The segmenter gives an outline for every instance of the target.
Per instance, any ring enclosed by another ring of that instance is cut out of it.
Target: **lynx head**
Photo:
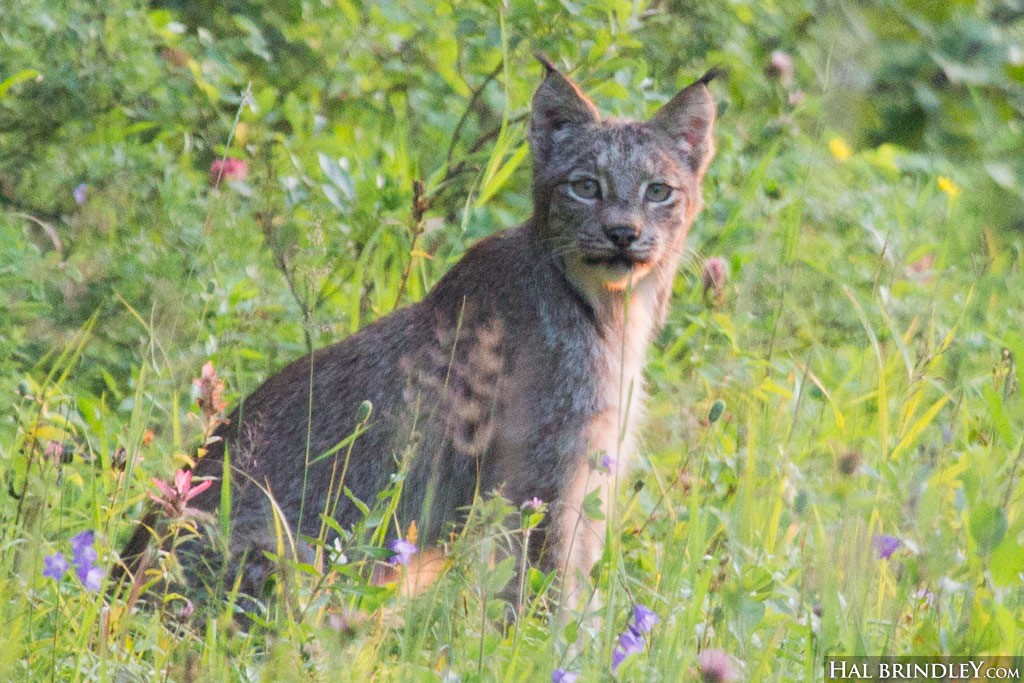
[[[656,270],[674,272],[690,225],[701,205],[701,180],[714,152],[712,132],[716,109],[706,84],[716,73],[712,72],[680,92],[648,121],[604,119],[574,83],[542,59],[548,73],[534,96],[528,135],[534,162],[535,224],[552,253],[557,256],[572,284],[589,298],[603,291],[620,291]]]

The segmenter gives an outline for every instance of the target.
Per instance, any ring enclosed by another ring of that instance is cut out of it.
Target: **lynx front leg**
[[[558,569],[561,583],[559,618],[563,623],[567,622],[573,612],[597,607],[596,593],[589,583],[590,572],[603,555],[607,530],[607,515],[614,491],[612,476],[584,461],[578,469],[552,510],[551,529],[553,540],[548,563]],[[596,509],[587,503],[587,497],[593,494],[600,497],[600,506]]]

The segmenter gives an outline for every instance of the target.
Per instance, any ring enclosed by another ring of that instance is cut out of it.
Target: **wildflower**
[[[44,563],[43,576],[59,581],[65,574],[70,567],[62,552],[57,552],[50,556],[44,557]]]
[[[541,499],[537,497],[532,498],[523,502],[521,506],[523,510],[540,511],[545,503]]]
[[[626,658],[626,654],[622,650],[617,647],[613,652],[612,659],[612,664],[611,668],[613,673],[615,673],[621,664]]]
[[[944,193],[951,199],[958,197],[961,193],[960,188],[956,185],[952,179],[946,176],[939,176],[937,179],[937,184],[940,190]]]
[[[834,158],[840,162],[844,162],[851,158],[854,152],[843,138],[835,136],[829,140],[828,145],[830,151]]]
[[[399,539],[394,539],[389,543],[388,548],[396,554],[391,558],[391,564],[409,565],[412,555],[418,552],[417,546],[413,543],[407,540]]]
[[[581,675],[577,672],[568,671],[564,669],[558,668],[553,671],[552,676],[552,683],[576,683]]]
[[[603,470],[610,472],[616,467],[617,463],[617,459],[610,454],[605,452],[602,457],[600,465]]]
[[[85,588],[90,591],[97,592],[101,589],[102,583],[105,572],[101,567],[91,566],[86,569],[80,568],[75,572]]]
[[[85,183],[81,183],[74,188],[72,192],[73,198],[77,205],[82,205],[86,202],[88,193],[88,187]]]
[[[889,559],[892,554],[898,549],[901,544],[900,540],[894,536],[881,534],[873,537],[873,545],[879,559]]]
[[[186,506],[189,501],[210,487],[213,482],[208,480],[196,485],[192,485],[192,471],[181,469],[176,472],[173,485],[157,478],[152,479],[153,484],[159,489],[161,496],[151,493],[149,497],[163,507],[170,519],[189,516],[194,516],[198,511]]]
[[[770,54],[768,67],[766,71],[769,76],[778,80],[784,87],[792,84],[794,69],[792,57],[787,53],[779,50],[775,50]]]
[[[650,633],[654,625],[658,623],[658,617],[654,612],[645,606],[639,604],[634,607],[633,619],[620,635],[618,644],[613,652],[612,661],[612,672],[614,673],[622,662],[630,655],[642,652],[644,643],[642,635]]]
[[[659,617],[651,610],[642,604],[637,604],[634,608],[634,614],[633,621],[636,628],[640,633],[648,634],[659,621]]]
[[[87,590],[94,591],[100,590],[105,571],[100,567],[95,566],[95,562],[98,556],[94,544],[94,533],[88,530],[80,533],[70,539],[73,552],[73,559],[76,569],[76,575]]]
[[[65,459],[65,447],[63,443],[51,440],[47,442],[44,453],[47,458],[55,462],[69,462],[71,459]]]
[[[701,680],[707,683],[724,683],[737,680],[737,674],[730,656],[722,650],[713,649],[701,651],[697,659]]]
[[[94,531],[86,530],[71,538],[70,541],[73,550],[74,562],[77,566],[86,565],[91,565],[98,558],[94,545]]]
[[[212,162],[209,173],[209,182],[211,186],[218,186],[222,180],[233,181],[243,181],[247,179],[248,175],[249,167],[247,162],[242,159],[230,158],[217,159]]]
[[[724,294],[724,289],[727,278],[727,267],[725,261],[719,257],[711,257],[705,262],[702,271],[702,276],[703,292],[705,299],[709,298],[715,302],[719,302]]]
[[[222,396],[224,384],[217,374],[212,363],[209,361],[203,365],[200,377],[193,380],[193,384],[200,390],[196,401],[202,413],[208,417],[212,417],[223,411],[227,405]]]

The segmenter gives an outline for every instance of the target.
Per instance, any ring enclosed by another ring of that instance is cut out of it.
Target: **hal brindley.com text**
[[[874,681],[907,681],[918,680],[947,681],[1002,680],[1021,681],[1021,659],[1014,657],[971,658],[967,657],[827,657],[824,662],[825,680]]]

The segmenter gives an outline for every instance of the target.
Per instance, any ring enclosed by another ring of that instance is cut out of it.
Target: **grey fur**
[[[477,493],[499,492],[515,504],[536,497],[550,503],[550,519],[542,533],[541,565],[565,569],[565,590],[572,594],[603,550],[604,523],[581,516],[583,496],[599,486],[607,506],[614,477],[592,466],[594,455],[606,450],[623,464],[632,449],[632,435],[642,400],[642,367],[647,345],[664,320],[675,273],[690,224],[701,205],[700,180],[714,151],[711,136],[715,107],[703,80],[683,90],[648,122],[604,120],[578,88],[548,62],[547,75],[535,94],[528,136],[534,159],[534,216],[521,226],[490,237],[475,245],[421,302],[395,312],[350,337],[287,366],[254,392],[219,433],[239,471],[233,476],[231,558],[236,566],[243,557],[242,590],[257,594],[270,568],[259,550],[275,548],[268,488],[293,531],[316,537],[338,459],[345,449],[312,465],[304,479],[304,466],[352,434],[361,401],[374,404],[369,430],[355,441],[344,483],[360,499],[372,502],[397,468],[402,453],[415,444],[399,512],[402,529],[416,519],[422,547],[436,542]],[[643,199],[647,183],[664,182],[676,188],[672,200],[659,204]],[[601,200],[575,197],[569,183],[591,177],[600,184]],[[222,449],[217,444],[199,464],[197,475],[220,476]],[[635,230],[635,242],[620,250],[604,232],[617,226]],[[193,500],[194,507],[215,512],[221,497],[218,484]],[[342,495],[335,516],[343,527],[354,523],[361,513]],[[213,556],[204,540],[192,545],[199,555]]]

